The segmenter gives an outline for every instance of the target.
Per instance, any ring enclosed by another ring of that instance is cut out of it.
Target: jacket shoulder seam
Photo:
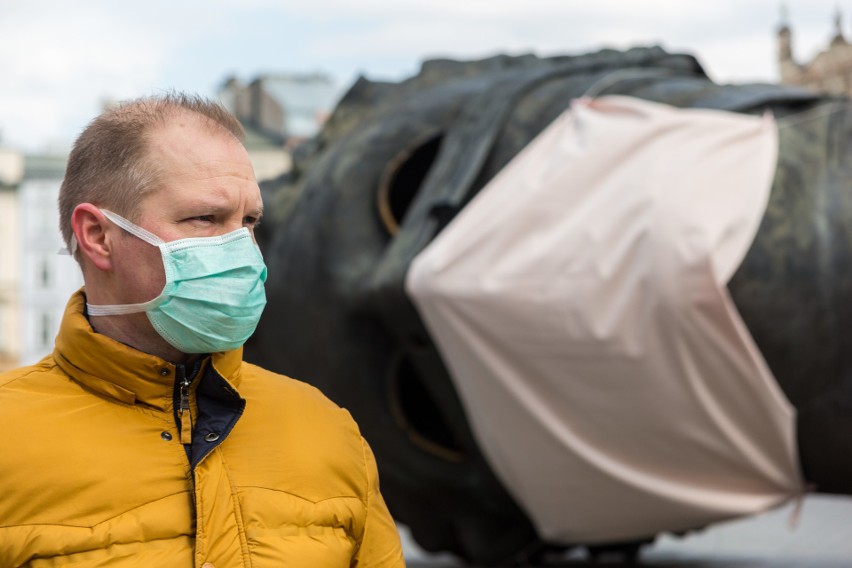
[[[7,377],[0,376],[0,389],[7,387],[16,381],[24,379],[30,375],[42,372],[48,372],[57,367],[57,364],[55,362],[42,366],[38,364],[31,366],[26,372],[19,374],[14,370],[9,371]]]
[[[321,499],[315,501],[286,490],[256,485],[238,485],[237,489],[258,489],[286,494],[308,503],[316,504],[339,499],[350,499],[364,502],[364,499],[356,495],[340,495],[332,496]]]
[[[84,529],[89,529],[100,526],[126,514],[156,502],[189,492],[187,490],[167,495],[145,502],[107,518],[90,525],[83,524],[57,523],[24,523],[12,525],[8,525],[0,526],[0,530],[18,527],[50,527],[48,526],[58,527]]]

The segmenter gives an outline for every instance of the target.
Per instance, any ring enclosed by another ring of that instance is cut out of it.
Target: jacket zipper
[[[182,444],[187,445],[192,444],[192,426],[190,406],[190,392],[191,378],[186,375],[186,370],[184,365],[178,364],[176,367],[176,386],[179,390],[178,397],[178,416],[180,424],[180,440]]]

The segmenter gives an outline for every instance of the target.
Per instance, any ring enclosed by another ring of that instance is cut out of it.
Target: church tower
[[[842,15],[841,11],[838,6],[835,13],[835,33],[831,41],[831,46],[840,45],[846,45],[847,43],[844,36],[842,32]]]
[[[792,40],[792,31],[789,24],[786,6],[782,6],[781,21],[777,30],[778,52],[778,66],[781,83],[803,87],[816,92],[851,97],[852,93],[852,43],[846,40],[842,28],[842,15],[839,8],[835,11],[833,32],[828,46],[809,61],[800,64],[794,60]]]
[[[780,80],[781,83],[791,83],[795,81],[800,72],[799,65],[795,62],[793,54],[792,33],[788,20],[788,14],[786,4],[781,4],[781,20],[777,30],[778,50],[778,65]]]

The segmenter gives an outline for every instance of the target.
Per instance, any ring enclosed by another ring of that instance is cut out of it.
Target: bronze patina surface
[[[850,345],[851,226],[847,103],[827,100],[799,90],[772,85],[717,85],[708,78],[694,57],[652,47],[549,58],[499,56],[477,62],[427,61],[418,75],[397,85],[359,79],[345,96],[320,134],[296,154],[294,172],[262,187],[269,212],[259,237],[269,269],[267,311],[246,350],[248,360],[315,384],[355,416],[374,449],[381,468],[383,492],[396,519],[410,526],[415,539],[427,550],[451,552],[480,565],[514,565],[534,557],[545,548],[525,514],[498,481],[479,450],[450,377],[428,333],[402,287],[411,261],[498,171],[577,97],[601,94],[629,95],[679,106],[759,113],[770,108],[781,121],[781,158],[769,208],[752,249],[729,286],[734,300],[781,386],[799,410],[803,471],[821,490],[852,493],[852,385],[849,378]]]

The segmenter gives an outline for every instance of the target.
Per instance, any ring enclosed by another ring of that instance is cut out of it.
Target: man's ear
[[[77,242],[77,247],[82,261],[84,257],[99,270],[106,271],[112,270],[112,244],[108,236],[110,223],[95,205],[88,203],[83,203],[76,206],[72,214],[71,223],[72,230]]]

